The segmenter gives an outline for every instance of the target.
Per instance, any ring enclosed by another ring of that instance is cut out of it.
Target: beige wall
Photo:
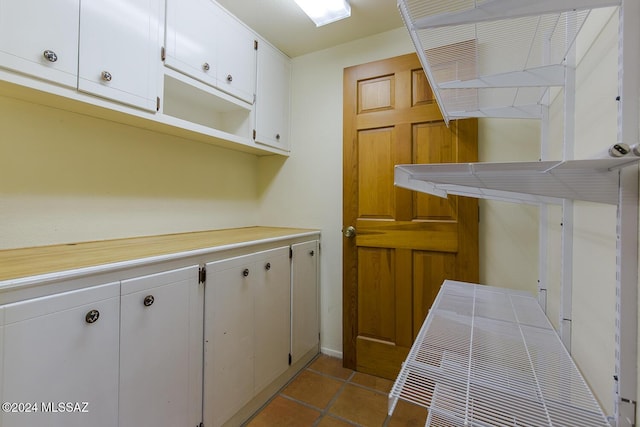
[[[258,222],[257,157],[181,139],[86,116],[8,98],[0,97],[0,218],[0,249],[60,243],[253,225]]]
[[[574,219],[572,319],[572,356],[607,414],[613,415],[613,403],[615,339],[616,249],[616,207],[602,204],[574,202]],[[617,58],[618,16],[615,11],[608,9],[593,11],[578,39],[577,50],[576,91],[575,158],[589,158],[617,140]],[[551,267],[549,271],[551,291],[549,316],[557,326],[559,316],[560,238],[560,228],[555,224],[550,232],[549,258]],[[560,154],[563,128],[562,99],[557,98],[552,108],[551,134],[554,152]],[[558,223],[561,217],[560,210],[554,207],[553,219]]]

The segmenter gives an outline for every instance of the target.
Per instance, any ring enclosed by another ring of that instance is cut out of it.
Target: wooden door
[[[122,281],[121,292],[120,360],[119,426],[159,426],[198,425],[202,419],[202,339],[203,287],[198,280],[198,265]]]
[[[425,75],[415,53],[390,59],[347,68],[344,72],[344,162],[343,224],[345,232],[350,225],[355,228],[355,237],[344,237],[343,258],[343,354],[345,367],[389,378],[395,378],[443,280],[449,279],[478,281],[478,209],[476,200],[459,197],[443,199],[394,187],[393,168],[396,164],[422,163],[470,162],[477,159],[477,119],[453,121],[448,128],[443,121]]]

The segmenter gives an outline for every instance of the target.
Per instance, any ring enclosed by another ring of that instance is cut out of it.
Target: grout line
[[[338,415],[329,412],[329,411],[348,384],[381,395],[388,396],[389,392],[386,392],[354,382],[353,381],[357,371],[352,371],[346,379],[332,375],[326,372],[319,371],[310,367],[318,359],[324,355],[319,354],[309,362],[292,378],[284,385],[258,410],[243,424],[243,426],[247,424],[260,413],[278,396],[306,407],[321,413],[312,426],[317,427],[324,418],[328,416],[339,420],[352,426],[363,427],[361,424]],[[315,406],[308,403],[287,395],[282,392],[305,371],[307,371],[342,383],[340,387],[330,400],[324,409]],[[392,417],[387,414],[381,427],[387,427]]]
[[[314,424],[314,427],[318,425],[321,421],[329,412],[329,410],[349,383],[350,379],[355,375],[355,371],[352,371],[350,375],[346,380],[341,380],[344,382],[328,403],[324,410],[321,412],[321,416],[318,418]],[[352,421],[346,420],[340,417],[336,417],[343,421],[348,422],[352,424],[358,426]],[[332,413],[331,416],[335,416]]]

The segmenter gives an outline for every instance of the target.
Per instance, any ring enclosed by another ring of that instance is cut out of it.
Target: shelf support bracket
[[[618,237],[617,249],[616,330],[616,350],[614,411],[616,427],[635,427],[636,414],[638,359],[637,343],[638,333],[638,205],[639,177],[638,166],[621,169],[620,176],[617,233]],[[620,10],[619,39],[619,68],[618,142],[634,144],[640,139],[640,130],[638,126],[640,115],[640,56],[637,47],[640,42],[640,29],[637,24],[640,19],[640,3],[636,0],[623,0]]]

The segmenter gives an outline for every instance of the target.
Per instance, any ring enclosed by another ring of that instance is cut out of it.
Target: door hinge
[[[161,48],[161,60],[164,61],[165,61],[166,57],[166,51],[164,46],[162,47]]]
[[[197,426],[195,427],[204,427],[204,423],[202,422]]]
[[[160,110],[160,97],[157,97],[156,110],[158,113]]]
[[[288,364],[291,365],[292,363],[292,357],[291,353],[289,353],[288,358]]]
[[[290,245],[289,252],[289,258],[292,259],[293,257],[293,250],[291,246]]]
[[[256,40],[254,40],[254,50],[258,50],[258,41]]]
[[[204,267],[200,267],[199,272],[199,283],[204,284],[206,280],[206,267],[202,266]]]
[[[255,129],[253,129],[253,133],[252,133],[254,141],[256,139],[257,133]]]

